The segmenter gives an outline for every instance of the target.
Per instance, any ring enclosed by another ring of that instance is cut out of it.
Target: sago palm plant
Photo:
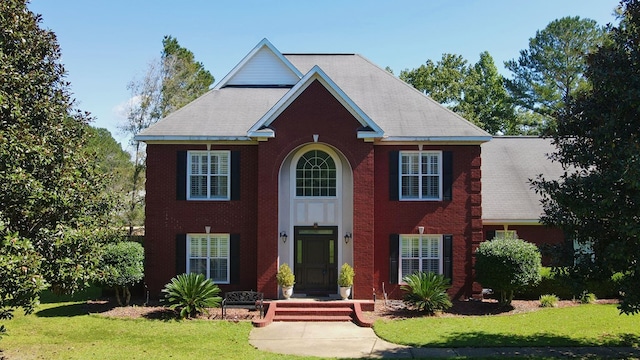
[[[168,283],[162,291],[164,294],[164,301],[169,304],[168,308],[178,311],[180,318],[190,318],[202,313],[208,308],[219,307],[222,299],[217,295],[221,292],[218,286],[201,274],[193,273],[182,274],[175,277]]]
[[[425,312],[429,314],[433,314],[437,311],[441,311],[449,309],[452,305],[449,297],[446,291],[449,287],[449,281],[444,276],[429,272],[417,272],[403,278],[404,284],[400,288],[406,292],[404,296],[404,301],[416,310]]]

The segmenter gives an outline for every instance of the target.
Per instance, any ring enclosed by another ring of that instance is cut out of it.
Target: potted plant
[[[340,288],[340,295],[343,300],[347,300],[351,293],[351,288],[353,285],[353,281],[355,274],[354,270],[348,263],[344,263],[341,268],[338,278],[338,284]]]
[[[277,282],[280,287],[281,285],[283,295],[285,299],[289,299],[293,293],[293,286],[295,282],[295,276],[292,271],[288,264],[285,263],[280,266],[276,275]]]

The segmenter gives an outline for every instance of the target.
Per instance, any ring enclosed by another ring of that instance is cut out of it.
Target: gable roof
[[[214,88],[219,89],[228,86],[290,86],[295,85],[302,78],[302,73],[296,68],[265,38],[252,49]]]
[[[558,179],[564,172],[561,165],[556,162],[552,162],[547,156],[557,150],[550,140],[536,137],[495,137],[490,141],[481,145],[482,163],[481,167],[482,177],[482,213],[483,223],[495,225],[539,224],[539,219],[544,211],[540,202],[541,198],[531,187],[530,180],[534,180],[542,173],[547,180]]]
[[[358,135],[359,138],[368,138],[383,137],[383,130],[347,96],[324,72],[320,67],[316,65],[282,98],[278,102],[275,106],[270,109],[260,120],[249,129],[249,136],[259,136],[259,130],[269,126],[312,82],[319,81],[360,123],[363,128],[371,129],[368,131],[361,131]],[[271,132],[269,137],[274,136],[273,132]]]
[[[313,80],[319,80],[364,127],[355,136],[380,142],[435,142],[477,144],[490,140],[489,134],[359,55],[353,54],[282,54],[265,38],[219,83],[209,92],[136,135],[137,141],[229,141],[262,139],[277,136],[268,126]]]

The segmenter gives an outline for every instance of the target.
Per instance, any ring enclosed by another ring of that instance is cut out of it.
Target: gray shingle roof
[[[546,179],[558,179],[564,172],[560,164],[549,160],[547,156],[555,151],[555,147],[551,144],[551,140],[533,137],[495,137],[490,141],[482,145],[482,193],[483,219],[484,223],[524,223],[538,220],[543,211],[539,197],[531,187],[529,179],[536,179],[539,174],[543,174]]]
[[[345,55],[291,54],[285,56],[292,64],[304,74],[316,64],[332,79],[341,90],[377,124],[383,129],[385,138],[391,140],[409,140],[468,141],[481,142],[490,139],[489,134],[439,104],[361,56],[350,54]],[[224,87],[220,89],[214,89],[140,133],[137,140],[211,140],[217,137],[231,139],[247,139],[247,131],[290,89],[284,88],[248,88]]]

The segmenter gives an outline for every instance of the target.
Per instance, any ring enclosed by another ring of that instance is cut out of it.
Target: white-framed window
[[[188,151],[187,180],[187,199],[192,200],[229,200],[230,196],[230,151]]]
[[[187,273],[200,273],[204,275],[215,283],[220,284],[230,283],[230,246],[229,242],[230,238],[229,234],[187,234]]]
[[[400,281],[406,276],[417,272],[433,272],[439,275],[443,273],[443,235],[418,235],[412,234],[410,235],[400,235],[400,239],[399,243],[400,249]]]
[[[442,200],[442,151],[404,151],[400,153],[400,170],[399,174],[400,178],[400,200]]]
[[[337,189],[337,170],[335,162],[331,156],[327,152],[320,150],[310,150],[300,157],[296,165],[296,197],[335,197]]]
[[[496,230],[495,233],[495,238],[498,239],[518,239],[518,236],[516,230]]]

